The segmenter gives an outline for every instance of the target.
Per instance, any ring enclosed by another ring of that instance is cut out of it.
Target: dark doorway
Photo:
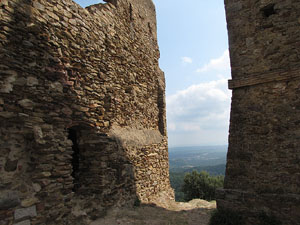
[[[80,152],[78,142],[78,132],[77,130],[73,128],[69,128],[68,131],[68,137],[72,142],[73,143],[72,148],[73,152],[72,157],[72,171],[73,183],[74,185],[72,190],[75,192],[77,191],[80,185],[79,184],[79,176]]]

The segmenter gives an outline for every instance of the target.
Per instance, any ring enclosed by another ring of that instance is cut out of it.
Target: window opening
[[[79,158],[79,151],[78,138],[78,134],[77,130],[73,128],[69,128],[68,131],[68,140],[69,138],[72,142],[73,143],[72,148],[73,152],[72,157],[72,162],[71,160],[72,166],[72,172],[71,176],[73,177],[73,183],[74,185],[72,191],[75,192],[78,190],[79,186],[79,163],[80,165]]]

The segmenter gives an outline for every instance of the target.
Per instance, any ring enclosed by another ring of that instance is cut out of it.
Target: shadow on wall
[[[0,100],[1,108],[0,112],[1,156],[1,168],[0,220],[4,223],[35,221],[35,223],[50,224],[66,224],[73,220],[75,225],[88,216],[95,219],[103,208],[117,204],[132,204],[136,197],[136,191],[133,167],[127,157],[124,149],[118,140],[107,136],[104,129],[95,126],[91,118],[86,100],[89,96],[81,89],[85,80],[81,78],[87,72],[84,64],[74,58],[75,51],[71,50],[71,42],[64,42],[66,35],[70,35],[68,28],[63,28],[59,22],[49,25],[48,18],[57,16],[47,10],[43,15],[30,6],[44,10],[46,8],[37,1],[25,0],[0,1],[1,13],[0,29],[1,37],[0,60],[1,77]],[[81,50],[81,57],[87,57]]]
[[[109,137],[105,134],[97,133],[93,128],[85,126],[76,126],[69,129],[69,139],[71,139],[73,144],[72,149],[73,149],[72,162],[73,170],[72,174],[74,183],[73,190],[75,193],[74,197],[72,201],[74,215],[80,216],[83,214],[87,213],[92,221],[101,215],[109,207],[115,205],[133,205],[136,198],[136,189],[134,181],[134,174],[133,167],[125,154],[125,151],[119,143],[121,142],[114,138]]]

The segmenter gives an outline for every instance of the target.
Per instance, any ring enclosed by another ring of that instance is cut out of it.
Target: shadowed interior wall
[[[257,224],[256,216],[262,212],[278,217],[284,224],[300,224],[300,132],[299,128],[300,120],[300,54],[299,50],[300,36],[300,1],[286,0],[282,1],[276,0],[259,1],[243,0],[239,1],[225,0],[232,72],[232,78],[229,82],[229,88],[233,89],[230,124],[229,145],[225,182],[225,189],[219,192],[218,202],[218,208],[225,209],[231,209],[244,212],[249,224]]]
[[[1,0],[0,5],[0,145],[0,224],[77,224],[81,224],[100,215],[101,210],[114,205],[132,204],[138,198],[144,203],[155,202],[161,194],[173,199],[173,192],[169,183],[169,170],[167,145],[164,91],[165,87],[164,74],[158,67],[159,52],[157,43],[155,9],[151,0],[111,0],[104,4],[94,5],[84,9],[70,0]]]

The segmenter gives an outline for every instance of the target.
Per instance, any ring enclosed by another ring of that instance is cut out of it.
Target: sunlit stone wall
[[[155,9],[151,0],[140,1],[134,0],[112,0],[105,4],[94,5],[84,9],[70,0],[1,0],[0,5],[0,172],[0,224],[82,224],[99,216],[104,209],[111,206],[127,204],[131,205],[138,199],[145,203],[156,202],[160,194],[173,199],[173,192],[170,187],[165,113],[164,76],[158,65],[159,52],[157,43]]]

